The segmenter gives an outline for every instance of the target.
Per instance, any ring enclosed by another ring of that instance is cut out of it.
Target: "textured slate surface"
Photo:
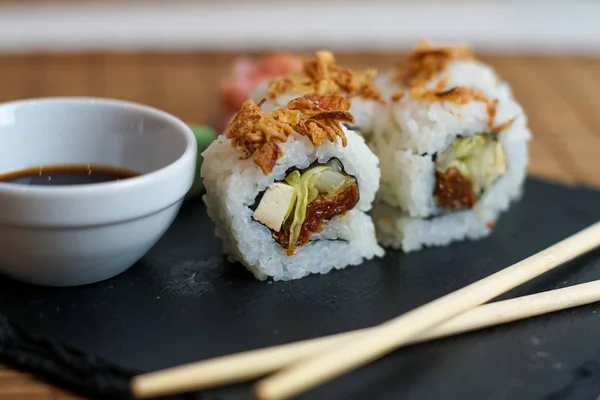
[[[385,258],[323,276],[312,276],[297,281],[268,283],[257,281],[239,265],[228,264],[220,254],[219,244],[212,234],[213,226],[199,200],[185,205],[174,225],[154,249],[132,269],[109,281],[78,288],[45,288],[30,286],[0,277],[0,310],[28,330],[100,355],[125,367],[149,371],[219,355],[374,325],[504,268],[599,220],[600,191],[570,188],[529,179],[525,197],[501,219],[493,236],[480,241],[461,243],[445,248],[436,248],[408,255],[390,250]],[[495,328],[407,348],[300,397],[310,399],[523,399],[595,399],[600,393],[600,306],[596,304]],[[600,278],[600,255],[597,250],[504,295],[504,299]],[[202,399],[250,399],[247,385],[208,392]]]

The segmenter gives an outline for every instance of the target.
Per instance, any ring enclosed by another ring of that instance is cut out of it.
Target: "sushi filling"
[[[276,182],[257,197],[257,205],[252,218],[271,229],[274,240],[287,250],[287,256],[293,255],[295,248],[309,243],[311,234],[322,231],[325,223],[336,216],[344,214],[358,204],[359,192],[355,178],[345,173],[342,164],[335,158],[324,164],[314,164],[303,170],[292,170],[283,181]]]
[[[461,137],[454,141],[450,147],[435,158],[436,174],[436,185],[434,195],[439,206],[445,209],[451,209],[472,208],[476,202],[507,169],[507,160],[499,138],[498,134],[479,134],[467,137]]]

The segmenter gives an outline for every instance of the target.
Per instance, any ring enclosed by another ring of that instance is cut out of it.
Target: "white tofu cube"
[[[260,222],[276,232],[280,230],[285,217],[292,201],[294,197],[295,189],[287,184],[281,183],[275,183],[265,191],[260,203],[253,214],[254,219]]]

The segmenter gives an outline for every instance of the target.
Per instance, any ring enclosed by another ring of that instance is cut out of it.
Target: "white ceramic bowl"
[[[66,186],[34,186],[0,183],[0,273],[30,283],[52,286],[67,286],[87,284],[111,278],[132,266],[158,241],[172,223],[180,208],[185,195],[193,183],[197,154],[196,141],[190,128],[174,116],[150,107],[117,100],[75,97],[71,98],[47,98],[18,101],[0,104],[0,174],[40,166],[72,164],[103,164],[135,171],[142,175],[120,181]]]

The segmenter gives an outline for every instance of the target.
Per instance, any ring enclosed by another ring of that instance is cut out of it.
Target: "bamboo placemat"
[[[242,54],[209,53],[134,54],[117,54],[0,56],[0,101],[42,96],[75,95],[112,97],[143,103],[163,109],[189,122],[203,123],[216,121],[219,111],[218,83],[227,73],[233,59]],[[529,169],[531,174],[569,184],[578,184],[600,187],[600,59],[562,56],[547,57],[518,55],[484,56],[513,87],[516,96],[526,110],[534,137],[530,149],[531,160]],[[0,366],[0,400],[30,399],[49,400],[64,400],[77,398],[40,382],[27,375]],[[402,59],[395,54],[336,53],[340,63],[355,67],[372,67],[385,69]]]

